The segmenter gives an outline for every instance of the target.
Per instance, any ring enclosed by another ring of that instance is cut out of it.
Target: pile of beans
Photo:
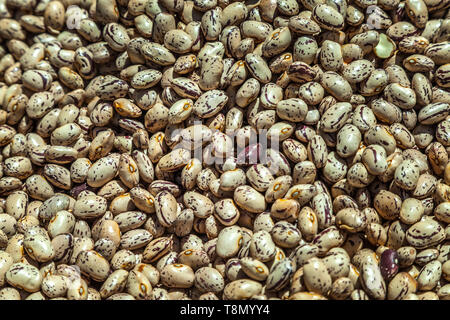
[[[429,300],[450,299],[450,27],[449,0],[214,0],[0,0],[0,299],[137,299],[156,300],[179,299],[230,299],[351,300],[384,299]]]

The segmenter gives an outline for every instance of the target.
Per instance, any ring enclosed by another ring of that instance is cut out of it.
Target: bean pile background
[[[0,299],[60,299],[219,300],[223,299],[358,300],[448,300],[450,296],[450,91],[450,0],[251,0],[242,2],[227,0],[0,0]]]

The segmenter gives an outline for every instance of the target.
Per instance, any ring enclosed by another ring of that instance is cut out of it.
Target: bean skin
[[[450,211],[450,55],[448,1],[420,0],[268,0],[248,1],[210,0],[120,0],[70,1],[0,0],[0,73],[0,299],[31,300],[449,300]]]

